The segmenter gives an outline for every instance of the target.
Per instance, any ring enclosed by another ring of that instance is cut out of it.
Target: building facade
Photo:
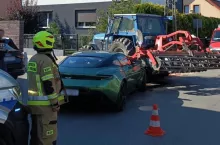
[[[211,17],[213,17],[220,18],[220,0],[184,0],[183,4],[184,6],[184,12],[185,14],[194,13],[198,13],[204,16]]]
[[[67,0],[63,1],[59,0],[38,0],[38,5],[40,9],[39,16],[39,27],[42,28],[47,28],[49,27],[49,23],[54,20],[55,21],[59,23],[64,33],[69,34],[77,33],[78,34],[88,34],[88,30],[94,28],[95,28],[96,23],[97,19],[97,14],[98,10],[106,10],[109,6],[111,4],[111,0],[81,0]]]

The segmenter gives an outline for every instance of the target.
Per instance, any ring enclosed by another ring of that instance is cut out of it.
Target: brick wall
[[[14,43],[18,46],[17,47],[23,51],[24,35],[24,22],[22,21],[0,21],[0,29],[4,29],[5,31],[5,36],[7,37],[11,37],[9,38],[13,39]]]

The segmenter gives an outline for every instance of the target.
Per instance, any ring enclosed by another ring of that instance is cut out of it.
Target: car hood
[[[0,89],[5,88],[9,88],[14,87],[19,85],[16,80],[7,73],[3,71],[0,69]]]
[[[209,45],[213,48],[220,48],[220,42],[213,42]]]

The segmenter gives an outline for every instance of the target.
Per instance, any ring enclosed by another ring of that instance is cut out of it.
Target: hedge
[[[199,29],[199,37],[202,38],[207,37],[211,37],[213,31],[217,26],[218,28],[218,24],[220,24],[220,18],[206,17],[199,14],[186,14],[178,13],[177,11],[177,29],[180,30],[184,30],[188,31],[193,34],[196,35],[196,29],[193,28],[193,19],[197,18],[202,20],[202,27],[203,28]],[[143,4],[139,4],[135,6],[135,13],[156,14],[159,15],[164,15],[164,6],[156,4],[149,3],[145,3]],[[172,28],[171,29],[172,25],[169,24],[168,29],[169,32],[171,32]],[[171,15],[171,12],[168,13]],[[168,22],[171,23],[173,22]]]

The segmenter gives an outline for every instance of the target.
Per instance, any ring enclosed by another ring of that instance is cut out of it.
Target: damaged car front
[[[29,128],[28,117],[28,113],[27,108],[23,105],[22,100],[22,95],[21,90],[17,81],[11,76],[7,73],[1,70],[0,71],[0,144],[3,145],[28,145],[28,136]]]

